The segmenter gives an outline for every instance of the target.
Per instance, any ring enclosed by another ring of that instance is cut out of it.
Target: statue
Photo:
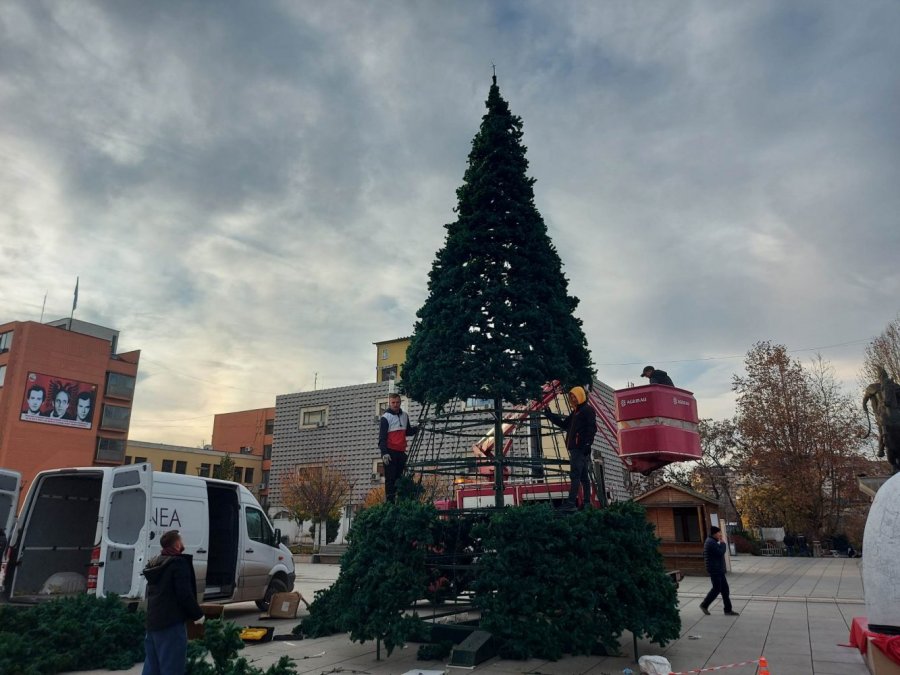
[[[900,386],[891,379],[884,368],[878,366],[879,381],[871,384],[866,388],[863,399],[863,407],[866,414],[868,425],[867,437],[871,432],[871,419],[869,415],[868,402],[872,400],[872,412],[875,418],[879,434],[878,457],[885,457],[892,467],[892,473],[900,473]]]

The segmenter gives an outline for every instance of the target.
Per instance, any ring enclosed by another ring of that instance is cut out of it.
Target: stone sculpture
[[[879,381],[871,384],[866,388],[863,399],[863,406],[869,426],[867,437],[871,432],[871,419],[869,415],[868,402],[872,401],[872,414],[874,415],[879,434],[878,457],[885,457],[892,467],[892,473],[900,473],[900,386],[891,379],[884,368],[878,366]]]

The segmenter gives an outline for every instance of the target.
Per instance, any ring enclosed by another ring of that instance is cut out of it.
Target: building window
[[[244,469],[244,478],[243,482],[247,484],[253,484],[254,470],[251,466]]]
[[[135,378],[131,376],[113,372],[107,372],[106,390],[105,395],[108,397],[127,400],[132,400],[135,387]]]
[[[132,464],[132,457],[127,455],[126,455],[124,459],[124,460],[123,464],[128,465]]]
[[[100,427],[107,430],[121,431],[126,432],[128,429],[130,418],[130,408],[122,406],[117,406],[104,404],[103,409],[103,414]]]
[[[685,507],[687,508],[674,508],[673,510],[675,529],[675,538],[677,542],[701,542],[700,528],[699,521],[698,512],[696,508]]]
[[[269,483],[269,479],[270,471],[266,470],[265,469],[262,473],[262,484],[264,489],[268,487]]]
[[[382,351],[381,356],[381,360],[387,360],[389,356],[389,350],[385,347]]]
[[[324,427],[327,423],[328,406],[319,406],[312,408],[305,408],[300,411],[300,422],[299,426],[304,429],[309,428]]]
[[[272,435],[274,431],[274,420],[266,420],[264,434],[267,435]]]
[[[492,399],[470,398],[466,402],[466,408],[472,410],[480,410],[489,408],[493,408],[494,403]]]
[[[238,482],[238,483],[242,482],[243,468],[241,467],[234,467],[233,478],[234,482]]]
[[[268,444],[263,446],[263,459],[271,459],[272,455],[272,444]]]
[[[389,405],[389,399],[385,398],[377,400],[376,405],[376,415],[379,419],[388,409]],[[402,408],[402,401],[401,406]]]
[[[121,464],[125,456],[125,440],[114,439],[99,437],[97,446],[96,459],[97,462]]]
[[[175,473],[180,474],[186,474],[187,462],[178,460],[175,464]]]
[[[147,463],[147,458],[145,457],[140,457],[136,456],[134,459],[134,463],[137,464],[143,463]]]
[[[162,462],[162,466],[161,470],[164,472],[171,473],[173,472],[173,466],[174,462],[170,459],[164,459]]]
[[[211,471],[211,464],[207,463],[202,463],[198,471],[198,475],[201,477],[210,477]]]
[[[7,366],[5,365],[0,365],[0,387],[2,387],[4,383],[6,370],[7,370]]]
[[[0,353],[7,351],[11,348],[13,337],[13,332],[9,331],[4,333],[0,334]]]
[[[393,365],[382,367],[381,372],[381,380],[384,381],[394,380],[397,379],[397,375],[398,367],[395,363]]]

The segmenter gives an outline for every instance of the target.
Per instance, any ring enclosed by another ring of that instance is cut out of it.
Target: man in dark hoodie
[[[170,530],[160,537],[161,554],[149,561],[142,573],[147,580],[147,607],[145,647],[146,655],[142,675],[184,675],[186,663],[187,637],[186,621],[202,622],[204,616],[197,602],[196,580],[192,562],[192,556],[184,554],[185,548],[178,530]]]
[[[647,365],[642,372],[642,377],[649,378],[649,384],[657,384],[670,386],[674,386],[673,382],[666,372],[661,370],[656,369],[651,365]]]
[[[568,497],[563,509],[570,511],[575,510],[580,487],[583,491],[583,508],[589,508],[591,503],[591,489],[589,475],[589,469],[591,458],[591,446],[597,430],[596,413],[587,401],[587,393],[583,387],[577,386],[569,390],[568,399],[572,410],[571,414],[564,418],[545,408],[544,413],[554,425],[566,430],[565,444],[570,454],[570,473],[571,483]]]
[[[726,578],[725,556],[727,545],[723,540],[723,536],[719,527],[711,526],[709,535],[704,544],[704,560],[707,571],[711,579],[712,588],[699,606],[705,615],[710,615],[709,606],[721,592],[724,607],[724,614],[730,616],[738,616],[738,613],[733,611],[730,596],[730,590]]]

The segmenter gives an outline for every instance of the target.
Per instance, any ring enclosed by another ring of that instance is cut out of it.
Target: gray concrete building
[[[371,489],[384,483],[379,470],[380,453],[377,448],[378,425],[381,414],[386,410],[391,381],[280,395],[276,399],[270,492],[270,513],[279,510],[282,479],[297,466],[315,466],[330,462],[342,470],[354,486],[349,511],[362,502]],[[607,494],[613,502],[631,497],[626,487],[627,475],[610,439],[615,437],[598,431],[594,445],[594,460],[603,464]],[[471,457],[471,440],[451,441],[443,440],[445,446],[439,451],[444,459],[455,454],[458,458]],[[509,456],[523,458],[531,452],[527,433],[516,437]],[[613,389],[602,383],[595,383],[595,390],[608,405],[614,411]],[[403,397],[403,407],[415,425],[421,412],[421,406]],[[529,471],[520,468],[513,471],[512,479],[528,479]],[[425,446],[431,442],[426,438],[420,441]],[[485,433],[491,428],[486,424]]]

